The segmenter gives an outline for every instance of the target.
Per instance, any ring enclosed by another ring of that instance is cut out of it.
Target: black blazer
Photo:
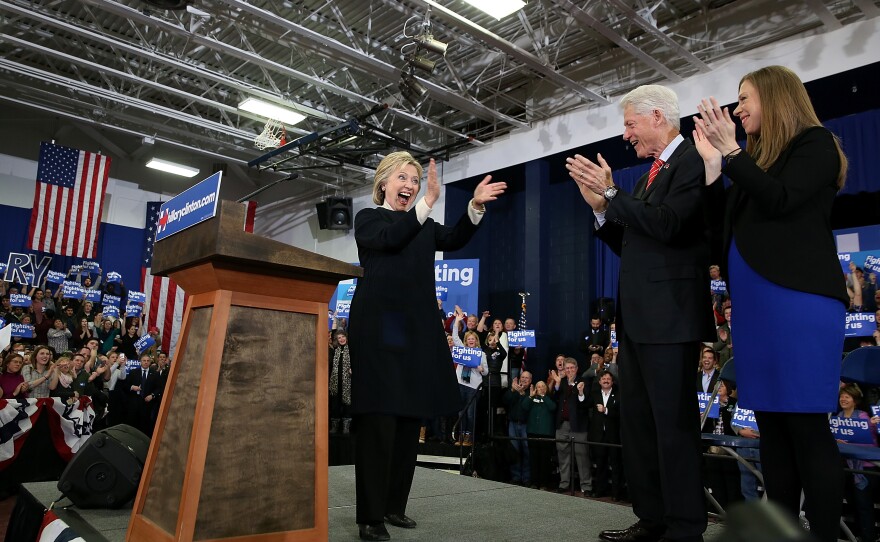
[[[589,428],[590,392],[591,382],[576,376],[572,388],[567,398],[569,419],[571,431],[576,432],[587,432]],[[563,422],[563,405],[566,401],[566,390],[569,386],[567,377],[563,377],[558,391],[553,387],[550,391],[551,397],[556,403],[556,428],[558,429]],[[584,393],[585,397],[583,401],[578,400],[577,384],[582,381],[585,383]]]
[[[616,253],[621,257],[617,311],[617,326],[636,342],[647,344],[666,344],[716,340],[712,318],[708,271],[709,261],[709,226],[707,217],[703,161],[691,142],[685,139],[675,150],[657,175],[650,189],[646,190],[647,173],[640,179],[632,196],[621,191],[609,204],[605,215],[606,221],[596,234]]]
[[[364,277],[359,279],[350,309],[349,338],[352,373],[352,413],[357,414],[383,414],[421,418],[430,418],[457,412],[461,407],[461,397],[443,325],[437,316],[434,264],[435,252],[461,249],[477,230],[466,212],[452,228],[428,218],[424,224],[419,223],[414,208],[407,212],[369,207],[356,213],[354,233]]]
[[[710,196],[717,216],[724,216],[723,272],[727,270],[727,256],[733,237],[741,255],[749,266],[767,280],[788,288],[838,299],[848,306],[849,300],[842,274],[830,225],[832,204],[838,190],[836,184],[840,162],[832,134],[823,127],[811,127],[798,134],[765,173],[758,167],[751,156],[743,152],[728,162],[723,171],[734,183],[726,192],[720,182],[712,183]],[[732,283],[731,292],[737,287]]]
[[[129,370],[127,377],[123,382],[127,393],[132,396],[139,396],[144,397],[153,393],[159,380],[158,373],[152,368],[148,370],[147,380],[143,380],[142,371],[140,367],[134,370]],[[140,386],[142,390],[140,393],[131,391],[131,386]]]
[[[611,393],[606,406],[606,413],[599,413],[595,405],[601,405],[603,402],[601,389],[593,390],[590,394],[588,400],[590,404],[590,421],[589,432],[590,440],[598,442],[613,443],[620,443],[620,410],[619,405],[618,392],[616,388],[612,388]]]

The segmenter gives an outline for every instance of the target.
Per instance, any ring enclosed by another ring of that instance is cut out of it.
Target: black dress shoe
[[[662,530],[653,529],[649,529],[638,523],[621,530],[606,530],[599,533],[599,538],[607,542],[660,542],[662,535]]]
[[[411,529],[416,527],[417,523],[413,520],[407,516],[403,514],[388,514],[384,516],[384,520],[392,525],[403,528]]]
[[[391,539],[390,535],[382,522],[374,525],[366,524],[359,524],[359,538],[363,540],[374,541],[387,541]]]

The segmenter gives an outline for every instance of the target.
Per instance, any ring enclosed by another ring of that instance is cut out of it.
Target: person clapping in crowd
[[[459,437],[456,441],[456,445],[471,446],[473,442],[472,437],[476,419],[476,401],[475,396],[482,383],[484,376],[489,374],[488,362],[485,353],[480,350],[480,362],[478,366],[472,368],[456,362],[456,375],[458,380],[462,403],[464,408],[460,413]],[[479,339],[476,332],[466,332],[464,342],[459,338],[458,331],[464,316],[460,308],[456,307],[455,320],[453,324],[452,338],[455,345],[461,347],[466,346],[470,348],[479,349]]]
[[[31,356],[32,363],[25,365],[22,371],[24,378],[28,385],[30,398],[44,398],[49,397],[49,384],[54,367],[52,351],[46,346],[41,345],[36,347]]]
[[[69,348],[69,342],[73,335],[71,330],[67,329],[65,326],[64,319],[56,317],[53,322],[53,328],[48,330],[47,333],[48,344],[54,351],[59,353],[67,351]]]
[[[106,355],[112,350],[116,350],[118,348],[116,339],[118,338],[119,334],[118,324],[119,320],[115,323],[108,318],[102,320],[100,328],[95,332],[95,336],[100,342],[99,352]]]
[[[351,363],[347,331],[339,329],[333,332],[333,342],[328,355],[330,362],[329,389],[330,405],[329,409],[330,419],[330,433],[336,433],[340,431],[344,434],[349,434],[351,421]]]
[[[511,483],[528,486],[531,480],[529,446],[527,440],[518,440],[528,437],[527,425],[528,419],[528,413],[522,400],[531,389],[532,377],[531,372],[523,371],[519,378],[513,378],[511,388],[504,389],[503,400],[506,407],[508,416],[508,436],[512,439],[511,443],[516,453],[516,459],[510,465]]]
[[[590,419],[589,434],[591,442],[610,444],[620,444],[620,418],[619,399],[615,386],[615,377],[609,370],[602,370],[597,375],[598,389],[592,390],[589,399],[590,408],[589,415]],[[591,449],[591,454],[596,466],[596,474],[594,480],[595,494],[599,497],[604,497],[610,495],[616,500],[622,500],[624,492],[624,485],[622,473],[622,465],[620,449],[616,447],[593,445]]]
[[[50,393],[50,397],[59,397],[65,401],[76,396],[76,392],[73,385],[74,375],[71,364],[71,357],[66,354],[62,354],[56,362],[53,370],[49,385]]]
[[[560,480],[558,489],[561,493],[569,491],[571,482],[574,478],[574,467],[571,460],[573,446],[582,496],[593,496],[591,464],[587,442],[588,436],[590,406],[586,396],[590,392],[587,383],[579,375],[577,360],[569,357],[564,360],[564,376],[556,374],[556,380],[549,393],[556,403],[556,446]]]
[[[10,353],[4,359],[2,367],[0,367],[0,398],[9,400],[18,399],[28,399],[28,384],[25,380],[21,372],[24,362],[24,358],[20,355],[16,353]]]
[[[127,396],[125,387],[128,372],[127,367],[127,356],[111,350],[107,355],[110,374],[107,386],[108,392],[108,425],[110,427],[124,423],[126,419],[126,400]]]
[[[845,486],[848,501],[855,504],[855,513],[860,532],[860,540],[867,542],[876,540],[876,535],[873,493],[872,488],[877,484],[873,480],[876,476],[859,473],[852,473],[847,475]],[[877,447],[877,428],[872,417],[866,412],[858,407],[864,397],[858,384],[848,384],[839,389],[839,403],[840,409],[836,416],[844,418],[851,418],[868,421],[871,435],[873,439],[873,446]],[[875,471],[875,466],[871,462],[847,459],[846,464],[850,469]]]
[[[580,351],[584,353],[589,360],[593,353],[603,354],[605,349],[610,342],[610,336],[608,331],[603,328],[601,318],[597,315],[593,315],[590,320],[590,327],[581,334],[579,345]]]
[[[503,385],[503,381],[507,381],[506,366],[507,351],[500,344],[494,331],[487,333],[485,348],[483,348],[489,371],[489,386],[483,386],[484,392],[491,416],[493,432],[500,433],[504,430],[499,411],[502,405],[502,392],[508,387]]]
[[[529,450],[531,484],[532,488],[548,489],[552,483],[550,470],[553,452],[553,443],[550,439],[554,437],[556,403],[547,393],[547,386],[543,381],[529,387],[529,395],[521,399],[523,409],[528,413],[527,432],[529,439],[540,439],[538,440],[531,440]]]

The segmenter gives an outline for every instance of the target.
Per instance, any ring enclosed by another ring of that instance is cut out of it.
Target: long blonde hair
[[[760,168],[766,171],[779,157],[782,152],[795,137],[809,127],[822,126],[817,116],[805,87],[797,75],[791,70],[782,66],[774,65],[758,69],[743,76],[740,82],[740,88],[745,81],[749,81],[757,91],[761,106],[761,123],[764,128],[759,135],[747,135],[747,144],[746,151],[753,157]],[[834,141],[839,155],[840,165],[837,181],[838,188],[842,189],[846,178],[847,160],[842,150],[838,139],[834,135]]]
[[[382,205],[384,201],[384,197],[383,188],[389,176],[394,172],[407,165],[413,165],[416,169],[420,180],[423,173],[423,167],[415,160],[411,154],[405,151],[397,151],[389,154],[382,160],[377,168],[374,176],[373,199],[374,204],[378,205]]]

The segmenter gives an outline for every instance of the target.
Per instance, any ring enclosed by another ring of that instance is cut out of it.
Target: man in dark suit
[[[598,389],[593,389],[589,396],[590,410],[590,418],[589,433],[591,442],[614,444],[620,444],[620,413],[618,397],[618,393],[614,386],[614,375],[609,371],[603,370],[597,375],[598,383]],[[594,478],[595,494],[600,497],[606,496],[610,493],[615,500],[621,500],[623,493],[623,485],[621,457],[619,448],[604,446],[591,446],[591,454],[596,465],[596,474]]]
[[[655,542],[661,539],[689,542],[701,540],[707,521],[700,470],[701,461],[698,408],[694,392],[694,360],[699,354],[700,342],[714,339],[709,289],[709,230],[704,210],[704,165],[693,145],[679,134],[679,104],[675,93],[659,85],[644,85],[628,93],[621,101],[624,117],[624,136],[640,158],[655,158],[651,171],[640,179],[631,195],[614,186],[611,168],[599,154],[597,164],[579,155],[567,159],[569,172],[596,216],[597,235],[621,258],[616,324],[620,348],[621,432],[624,462],[634,511],[640,520],[628,529],[600,532],[601,539],[611,542]]]
[[[130,371],[125,381],[128,393],[127,418],[127,423],[150,436],[150,430],[149,426],[151,403],[155,398],[154,391],[158,378],[157,372],[150,368],[151,360],[149,354],[142,354],[140,358],[140,368]]]
[[[582,333],[580,344],[580,350],[586,354],[588,361],[593,353],[603,354],[605,349],[610,344],[610,335],[608,331],[604,329],[599,315],[592,315],[590,322],[590,328]]]
[[[591,464],[587,442],[588,436],[590,403],[586,400],[591,386],[591,381],[584,380],[579,374],[577,362],[574,358],[566,357],[564,364],[565,377],[556,373],[554,384],[548,392],[557,405],[556,412],[556,445],[560,479],[559,492],[569,491],[573,473],[571,446],[574,445],[574,456],[577,466],[582,496],[593,496]],[[572,444],[570,439],[576,443]]]

